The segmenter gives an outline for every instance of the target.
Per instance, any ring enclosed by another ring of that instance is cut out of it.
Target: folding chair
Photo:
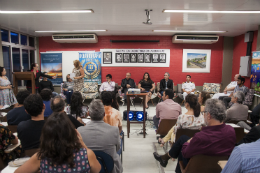
[[[240,127],[236,127],[234,128],[236,135],[236,143],[240,142],[244,137],[245,136],[244,129],[245,128]]]
[[[92,151],[95,153],[96,157],[99,162],[101,166],[101,168],[100,173],[111,173],[113,171],[114,165],[114,161],[112,157],[108,154],[102,151]]]
[[[7,127],[12,133],[16,133],[17,131],[17,125],[8,125]]]
[[[194,133],[200,132],[200,130],[190,129],[178,129],[176,134],[175,141],[176,141],[183,135],[190,136],[188,137],[192,137],[196,134]]]

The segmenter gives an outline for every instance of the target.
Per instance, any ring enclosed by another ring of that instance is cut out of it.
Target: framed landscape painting
[[[182,72],[188,72],[205,73],[210,73],[210,66],[211,54],[211,50],[207,49],[183,49],[183,63]]]

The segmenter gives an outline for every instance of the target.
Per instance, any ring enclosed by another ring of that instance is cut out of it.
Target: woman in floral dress
[[[83,89],[84,85],[84,71],[81,64],[79,60],[74,60],[73,63],[74,63],[74,67],[75,67],[72,72],[75,73],[74,82],[74,86],[73,91],[76,92],[74,91],[79,91],[79,92]]]

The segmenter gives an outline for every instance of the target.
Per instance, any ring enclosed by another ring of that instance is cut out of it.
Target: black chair
[[[111,173],[113,171],[114,167],[114,161],[112,157],[108,154],[102,151],[92,151],[95,153],[96,157],[99,162],[101,166],[101,168],[100,173]]]

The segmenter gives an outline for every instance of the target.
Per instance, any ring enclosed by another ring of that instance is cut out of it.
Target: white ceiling
[[[97,35],[172,35],[175,33],[155,33],[151,30],[222,30],[229,32],[218,35],[231,36],[236,36],[251,30],[256,30],[260,24],[260,14],[194,14],[172,13],[162,13],[162,9],[171,9],[180,10],[184,9],[188,10],[260,10],[260,0],[0,0],[0,10],[76,10],[93,9],[95,13],[87,14],[0,14],[0,26],[28,34],[38,36],[43,36],[52,35],[52,33],[35,33],[36,30],[82,30],[105,29],[109,31],[105,32],[98,32]],[[141,23],[147,20],[144,9],[154,9],[151,13],[151,19],[152,25],[145,25]]]

